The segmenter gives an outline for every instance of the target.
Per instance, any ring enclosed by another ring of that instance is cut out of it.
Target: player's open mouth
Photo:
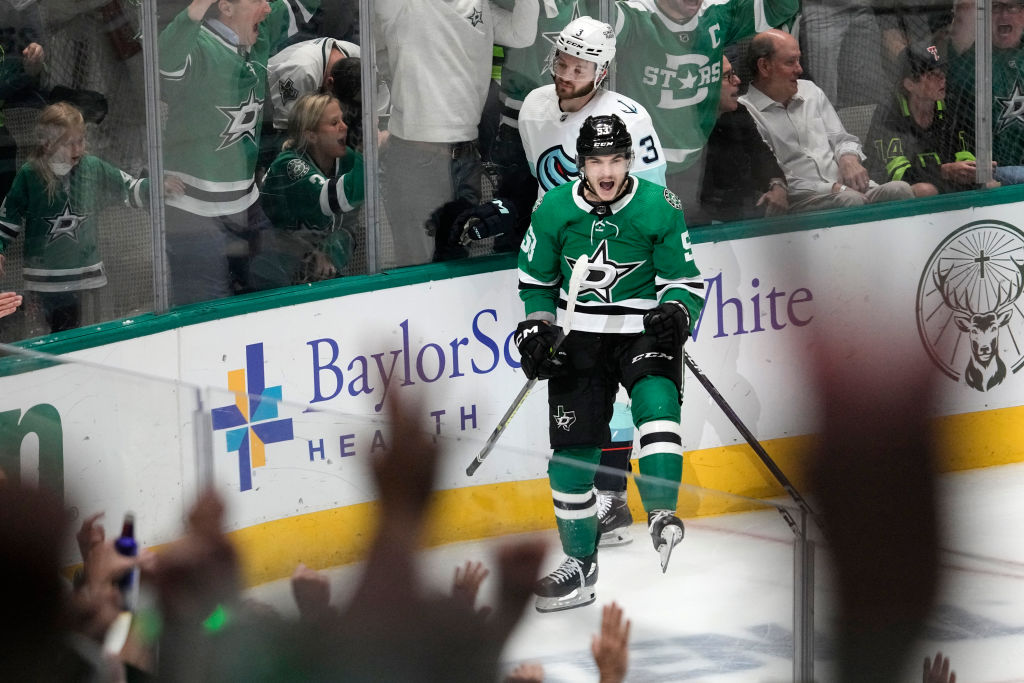
[[[1002,36],[1010,36],[1013,30],[1013,26],[1009,24],[999,24],[997,27],[997,35]]]
[[[599,182],[600,189],[606,192],[609,192],[614,189],[616,183],[612,180],[605,180]]]

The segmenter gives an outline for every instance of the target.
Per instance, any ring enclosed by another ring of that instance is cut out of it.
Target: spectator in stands
[[[471,4],[451,2],[414,3],[403,0],[377,0],[374,4],[375,17],[387,55],[380,63],[390,81],[392,111],[389,123],[390,139],[381,152],[382,192],[393,235],[396,264],[400,266],[429,262],[434,254],[436,225],[429,224],[433,215],[455,217],[454,212],[441,210],[443,205],[460,200],[474,206],[481,198],[481,164],[476,142],[477,130],[490,83],[493,43],[522,48],[533,43],[537,24],[538,0],[516,0],[512,12],[500,8],[491,0]]]
[[[977,175],[972,140],[945,104],[946,82],[946,62],[934,45],[918,43],[907,48],[902,56],[903,63],[893,103],[876,109],[868,136],[868,170],[872,176],[911,183],[915,196],[931,196],[935,194],[975,188]]]
[[[892,181],[879,185],[871,180],[861,162],[864,158],[859,140],[846,132],[830,102],[820,88],[809,81],[801,79],[800,50],[795,37],[781,31],[770,30],[759,34],[752,40],[747,55],[748,65],[754,77],[748,93],[740,99],[756,122],[762,136],[773,151],[786,175],[791,211],[804,211],[904,199],[914,197],[910,185],[902,181]]]
[[[949,26],[952,16],[953,0],[873,0],[874,10],[882,36],[882,51],[883,73],[898,85],[902,64],[903,51],[911,44],[939,44],[936,34],[944,30]]]
[[[1021,91],[1024,86],[1024,47],[1021,42],[1024,31],[1024,5],[1018,0],[997,0],[991,4],[992,20],[992,156],[997,165],[994,170],[994,178],[1005,185],[1024,183],[1024,108],[1021,104]],[[949,97],[961,119],[973,129],[975,118],[975,97],[974,0],[961,0],[955,5],[952,32],[950,36]]]
[[[289,117],[288,136],[282,152],[272,164],[265,178],[261,197],[264,209],[275,227],[263,235],[260,255],[253,260],[253,285],[260,289],[319,281],[336,277],[349,261],[354,247],[355,237],[341,226],[341,214],[352,211],[364,200],[363,156],[346,145],[347,131],[339,101],[330,94],[305,95],[295,104]]]
[[[331,92],[341,102],[346,125],[348,129],[348,145],[361,152],[363,143],[361,68],[361,59],[353,57],[334,63],[331,74]],[[385,131],[378,131],[378,144],[382,145],[387,136]]]
[[[739,101],[741,82],[728,57],[723,57],[721,90],[719,100],[719,118],[708,140],[701,194],[701,211],[696,215],[687,215],[687,225],[698,225],[709,220],[720,221],[732,221],[786,213],[788,209],[787,187],[785,177],[772,152],[761,137],[749,112]]]
[[[619,51],[615,85],[618,91],[636,100],[649,111],[664,148],[667,162],[667,187],[681,199],[686,213],[698,206],[703,173],[699,160],[709,134],[716,124],[721,83],[720,63],[727,46],[768,28],[782,26],[792,21],[799,10],[800,3],[795,0],[738,0],[702,3],[697,0],[644,0],[640,2],[614,3],[616,11],[611,24],[615,26]]]
[[[29,161],[20,169],[10,190],[0,207],[0,275],[4,264],[3,252],[21,233],[25,235],[23,279],[29,296],[27,304],[32,325],[41,315],[45,320],[46,330],[31,329],[32,334],[69,330],[98,319],[97,289],[106,285],[107,279],[99,248],[99,212],[110,205],[126,204],[139,208],[148,205],[148,180],[138,180],[85,151],[85,125],[80,111],[65,102],[43,108],[36,125],[37,145],[30,154]],[[168,192],[180,191],[181,185],[175,180],[169,180]]]
[[[40,84],[39,77],[44,65],[45,52],[41,44],[42,28],[37,4],[0,0],[0,56],[0,158],[0,202],[5,197],[13,182],[18,169],[17,162],[18,149],[16,140],[9,130],[3,115],[3,110],[17,106],[21,100],[30,99],[29,106],[37,105],[41,98],[37,93]]]
[[[335,65],[347,58],[360,56],[359,45],[331,38],[319,38],[292,44],[270,58],[268,64],[268,89],[272,115],[270,121],[264,121],[263,136],[261,140],[261,160],[268,166],[281,150],[286,134],[291,109],[301,97],[319,92],[331,92],[333,84],[332,70]]]
[[[805,61],[810,78],[819,87],[834,106],[841,107],[877,102],[884,99],[886,82],[880,82],[878,76],[882,73],[881,46],[881,32],[871,7],[879,0],[803,0],[800,39],[806,48]]]
[[[274,47],[309,17],[296,11],[312,11],[321,0],[301,0],[295,2],[256,0],[192,0],[191,4],[160,33],[159,52],[163,94],[168,106],[164,154],[165,169],[181,178],[187,189],[182,196],[168,199],[166,209],[166,241],[171,280],[171,300],[174,306],[223,297],[247,287],[249,251],[256,229],[267,222],[257,205],[258,193],[255,179],[268,61]],[[234,273],[229,273],[229,254],[234,257]]]

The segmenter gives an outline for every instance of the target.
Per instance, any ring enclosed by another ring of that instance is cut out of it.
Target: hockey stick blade
[[[664,542],[658,550],[660,558],[661,567],[663,574],[666,573],[667,569],[674,547],[679,544],[683,536],[683,532],[679,527],[672,525],[668,525],[662,530],[661,535]]]
[[[580,288],[585,278],[589,264],[589,256],[584,254],[579,257],[572,269],[567,292],[566,312],[562,327],[562,331],[551,350],[552,356],[556,353],[572,329],[572,323]],[[523,403],[538,380],[534,378],[527,381],[488,438],[483,448],[470,463],[466,470],[466,476],[473,476],[495,445],[498,439]]]

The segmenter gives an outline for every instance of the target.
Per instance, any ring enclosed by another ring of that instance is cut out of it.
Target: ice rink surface
[[[600,550],[596,604],[551,614],[539,614],[530,606],[503,656],[509,667],[523,660],[543,663],[547,681],[597,681],[597,672],[589,651],[590,637],[599,629],[601,605],[617,600],[632,623],[628,681],[706,681],[710,683],[792,680],[793,534],[774,508],[758,511],[686,520],[686,535],[664,576],[644,524],[632,527],[632,544]],[[1024,464],[1020,464],[945,475],[941,478],[946,536],[942,544],[943,589],[923,639],[908,666],[906,681],[921,681],[921,660],[939,649],[950,658],[959,681],[985,683],[1024,681],[1024,544],[1019,531],[1024,520]],[[831,598],[827,550],[819,545],[816,555],[815,680],[832,681],[830,631]],[[425,582],[446,591],[455,568],[468,559],[491,563],[491,550],[500,540],[454,544],[426,551],[422,560]],[[293,613],[287,582],[280,581],[253,589],[253,596]],[[359,567],[329,570],[336,600],[343,601]],[[544,567],[547,572],[560,562],[555,531],[547,533],[552,548]],[[488,603],[495,580],[487,580],[479,602]]]

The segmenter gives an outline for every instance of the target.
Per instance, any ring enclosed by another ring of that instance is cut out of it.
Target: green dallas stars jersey
[[[680,301],[687,307],[692,325],[698,320],[704,301],[705,284],[694,259],[679,199],[669,190],[648,181],[633,177],[630,192],[611,205],[611,214],[603,218],[592,212],[593,207],[582,199],[580,180],[559,186],[546,193],[536,206],[518,258],[520,295],[528,315],[565,309],[568,284],[572,267],[580,254],[588,254],[590,262],[586,280],[581,286],[572,329],[600,333],[638,333],[643,331],[642,314],[664,301]]]
[[[992,98],[991,102],[992,158],[1000,166],[1015,166],[1024,164],[1024,46],[1012,49],[992,49]],[[973,131],[975,120],[975,50],[973,46],[961,55],[950,60],[947,78],[947,93],[946,102],[952,104],[958,119],[966,125],[969,131]]]
[[[296,31],[301,19],[288,1],[275,0],[270,3],[272,13],[260,24],[258,41],[247,52],[232,44],[207,22],[193,22],[183,10],[159,35],[159,47],[162,95],[168,106],[164,151],[165,169],[183,180],[187,192],[181,197],[168,197],[167,204],[188,212],[204,216],[222,216],[241,212],[257,200],[258,192],[255,181],[258,146],[267,79],[267,65],[272,46]],[[301,0],[300,9],[310,12],[320,6],[320,0]]]
[[[336,161],[334,173],[329,178],[323,174],[309,156],[290,150],[283,151],[271,165],[265,177],[261,198],[264,210],[277,229],[286,230],[308,229],[317,230],[329,230],[339,224],[342,213],[354,210],[364,199],[363,156],[349,147],[346,156]]]
[[[631,0],[615,3],[616,13],[613,23],[617,35],[616,90],[638,101],[650,114],[665,150],[669,175],[687,169],[697,158],[717,120],[724,48],[731,43],[754,34],[790,22],[799,9],[799,0],[705,0],[696,16],[684,24],[677,24],[660,11],[653,0]]]
[[[502,122],[515,128],[517,115],[527,94],[534,89],[552,82],[551,76],[547,69],[547,62],[559,34],[571,21],[581,16],[589,16],[600,19],[600,0],[541,0],[538,21],[538,28],[535,40],[531,46],[523,48],[505,48],[501,80]],[[509,0],[497,3],[510,10],[514,3]]]
[[[53,199],[49,200],[43,179],[30,164],[25,164],[19,171],[9,192],[0,208],[0,253],[23,232],[25,236],[23,280],[27,291],[56,292],[103,287],[107,281],[98,247],[98,214],[104,208],[119,204],[127,204],[138,208],[148,205],[149,179],[138,180],[94,156],[84,156],[58,188]]]

